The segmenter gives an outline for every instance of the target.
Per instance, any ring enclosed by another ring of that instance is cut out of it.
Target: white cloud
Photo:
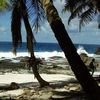
[[[0,27],[0,33],[5,33],[7,30],[5,27]]]

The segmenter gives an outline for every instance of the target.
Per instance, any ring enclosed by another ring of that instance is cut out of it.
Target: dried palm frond
[[[13,53],[17,54],[16,53],[16,48],[20,45],[22,41],[21,30],[21,20],[23,19],[24,22],[27,35],[27,46],[28,50],[30,53],[31,55],[33,51],[34,53],[33,48],[33,44],[35,43],[35,39],[33,34],[31,26],[28,19],[29,16],[28,15],[26,4],[26,0],[13,0],[13,4],[12,8],[13,6],[12,17],[11,29],[12,33],[13,45],[14,49],[13,47]]]
[[[13,44],[14,48],[13,51],[16,52],[16,48],[20,45],[22,41],[21,36],[21,20],[25,21],[24,22],[25,27],[27,35],[27,46],[28,50],[32,55],[33,49],[33,45],[36,41],[35,40],[34,34],[33,36],[32,28],[33,26],[35,30],[37,33],[39,26],[40,28],[40,22],[44,20],[42,19],[45,19],[45,14],[42,6],[40,0],[11,0],[12,4],[13,11],[12,12],[12,22],[11,27],[13,28],[11,28],[13,40]],[[29,18],[33,18],[34,22],[33,20],[33,24],[31,28],[31,26]]]
[[[16,48],[20,45],[21,45],[22,40],[21,33],[21,18],[22,20],[21,12],[18,6],[18,5],[17,3],[13,9],[12,14],[11,28],[12,36],[13,45],[15,54],[16,54]]]

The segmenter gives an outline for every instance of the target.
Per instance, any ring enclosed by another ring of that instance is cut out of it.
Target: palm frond
[[[4,10],[8,10],[10,8],[10,4],[9,0],[0,0],[0,12],[4,12]]]
[[[27,46],[28,50],[32,55],[33,51],[33,44],[35,43],[35,39],[33,34],[32,29],[29,22],[28,17],[27,8],[24,2],[22,1],[24,0],[21,0],[20,5],[21,3],[21,8],[23,20],[24,22],[27,35]]]
[[[89,8],[88,10],[83,13],[82,14],[80,17],[79,26],[79,30],[81,30],[81,27],[88,23],[93,19],[94,11],[92,8]]]
[[[86,3],[84,4],[83,2],[83,4],[76,8],[71,14],[68,20],[68,26],[70,22],[70,21],[80,15],[87,6],[86,7]]]
[[[98,16],[98,21],[97,19],[98,25],[98,29],[100,29],[100,13]]]
[[[72,12],[76,9],[78,5],[82,4],[84,1],[85,0],[66,0],[65,5],[63,10],[64,12],[67,11]]]
[[[68,26],[70,24],[71,20],[77,17],[80,19],[79,24],[79,32],[81,29],[81,27],[88,23],[92,20],[94,15],[98,13],[97,8],[96,10],[96,5],[92,2],[95,0],[66,0],[66,5],[65,3],[64,11],[69,11],[71,14],[68,20]],[[99,24],[98,25],[99,27]]]
[[[31,26],[29,22],[29,16],[27,10],[28,12],[26,4],[27,2],[27,0],[11,0],[13,1],[12,4],[13,9],[12,14],[12,21],[11,28],[13,40],[13,45],[14,49],[13,47],[13,52],[16,53],[16,49],[19,45],[19,43],[20,45],[22,41],[21,34],[21,20],[23,19],[27,35],[27,48],[31,55],[31,57],[34,51],[33,50],[33,45],[35,42],[35,38],[33,34]]]
[[[33,23],[32,28],[37,32],[39,29],[41,25],[41,22],[45,20],[43,19],[46,19],[45,13],[40,1],[41,0],[30,0],[30,3],[28,3],[28,8],[27,9],[29,13],[30,18],[33,18],[32,23]],[[35,17],[30,17],[33,16]]]
[[[16,48],[20,45],[21,45],[22,40],[21,33],[21,17],[22,19],[20,10],[17,6],[17,3],[12,12],[12,17],[11,26],[12,38],[14,50],[15,54],[16,52]]]
[[[93,6],[91,2],[89,1],[87,1],[79,5],[77,5],[77,8],[72,11],[74,12],[71,12],[71,14],[68,20],[68,26],[70,22],[70,21],[75,18],[78,17],[80,17],[81,14],[85,12],[88,8],[92,8]]]

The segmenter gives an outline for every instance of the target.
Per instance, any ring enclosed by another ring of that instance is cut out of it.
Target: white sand
[[[11,96],[9,97],[14,96],[18,96],[24,93],[24,90],[22,89],[16,89],[18,90],[14,90],[3,92],[0,93],[0,97],[9,96],[7,97]]]
[[[36,77],[35,79],[33,74],[17,74],[7,73],[3,75],[0,75],[0,84],[10,84],[11,82],[22,83],[33,82],[37,82]],[[64,81],[62,80],[67,81],[70,79],[74,78],[75,77],[66,75],[58,74],[41,74],[42,78],[45,80],[49,82],[58,81]]]
[[[33,74],[19,74],[7,73],[3,75],[0,75],[0,84],[1,86],[4,85],[10,84],[11,82],[22,83],[34,82],[38,82],[36,79],[36,77],[35,79]],[[42,78],[47,81],[49,82],[60,81],[69,81],[67,80],[71,79],[75,77],[66,75],[59,74],[41,74]],[[0,93],[0,97],[10,97],[15,96],[16,97],[22,95],[24,92],[25,94],[24,87],[23,89],[19,89],[15,90],[5,91]]]

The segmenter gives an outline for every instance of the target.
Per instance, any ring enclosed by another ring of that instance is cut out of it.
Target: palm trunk
[[[29,61],[30,64],[30,68],[31,66],[34,74],[34,75],[40,84],[41,87],[49,85],[50,84],[41,78],[43,77],[40,76],[37,68],[38,64],[36,64],[36,59],[34,55],[33,46],[33,35],[31,27],[28,19],[27,14],[26,16],[24,12],[23,14],[22,14],[25,26],[27,33],[27,43],[28,41],[27,46],[28,47],[30,54],[31,52],[31,59],[32,59],[30,63]]]
[[[55,35],[56,39],[57,39],[59,44],[71,66],[71,68],[79,82],[84,90],[89,96],[91,99],[92,100],[99,100],[100,98],[100,90],[98,84],[96,82],[89,73],[88,69],[87,68],[83,62],[82,61],[80,57],[77,53],[76,49],[73,44],[65,28],[63,23],[62,22],[61,18],[60,18],[56,9],[53,4],[52,0],[41,0],[41,2],[43,6],[46,13],[47,19]]]
[[[38,72],[37,65],[34,66],[33,64],[32,68],[34,75],[38,81],[40,85],[40,87],[49,86],[49,83],[47,81],[43,80],[39,73]]]
[[[29,63],[32,68],[34,75],[37,79],[40,84],[40,87],[48,86],[49,84],[49,83],[42,79],[43,78],[39,75],[37,67],[38,67],[38,64],[34,55],[34,53],[33,53],[31,58],[29,62]]]

